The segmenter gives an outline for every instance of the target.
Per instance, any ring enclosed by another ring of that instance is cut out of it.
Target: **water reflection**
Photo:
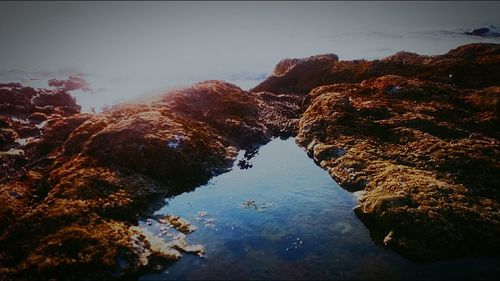
[[[205,257],[186,255],[161,273],[142,276],[141,280],[164,279],[385,279],[443,278],[447,279],[476,278],[492,278],[500,273],[500,264],[498,260],[471,260],[451,261],[428,264],[417,264],[407,260],[393,251],[376,246],[370,239],[368,231],[352,212],[356,200],[354,195],[340,188],[327,173],[315,165],[295,143],[293,139],[285,140],[275,140],[261,148],[257,156],[251,160],[252,168],[243,170],[235,166],[232,171],[215,178],[205,186],[166,201],[165,205],[157,214],[176,214],[192,222],[198,229],[185,238],[191,244],[203,244],[205,248]],[[153,228],[143,222],[142,227]]]

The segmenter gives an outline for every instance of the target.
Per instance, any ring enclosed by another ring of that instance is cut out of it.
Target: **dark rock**
[[[10,129],[0,129],[0,150],[7,150],[12,147],[15,146],[15,141],[17,137],[17,134],[14,130]]]
[[[35,106],[40,107],[50,106],[55,107],[60,107],[65,108],[63,107],[74,108],[79,108],[74,97],[73,97],[66,92],[61,91],[59,92],[43,92],[34,97],[32,101]]]
[[[285,60],[278,64],[274,74],[255,87],[251,91],[256,92],[267,91],[275,93],[298,93],[305,95],[313,89],[320,86],[338,83],[358,83],[370,78],[374,78],[386,75],[397,75],[405,77],[413,77],[431,81],[447,83],[463,88],[481,88],[491,86],[496,86],[500,71],[497,67],[500,61],[500,47],[496,44],[471,44],[456,48],[443,55],[433,56],[423,56],[406,52],[400,52],[392,56],[379,60],[369,61],[365,60],[349,61],[338,61],[334,58],[324,57],[304,59]]]
[[[30,120],[35,123],[40,123],[48,119],[47,115],[41,112],[34,112],[29,116],[29,120]]]
[[[491,25],[487,27],[485,27],[477,28],[465,33],[465,34],[470,35],[472,35],[484,37],[500,37],[500,32],[498,31],[497,30],[495,26]]]
[[[89,82],[87,82],[84,78],[77,76],[69,76],[66,80],[51,79],[47,82],[50,87],[55,87],[63,91],[68,91],[81,90],[85,92],[89,92],[91,91]]]
[[[461,89],[445,84],[397,76],[383,76],[358,83],[332,85],[319,87],[311,91],[310,104],[301,118],[297,140],[309,153],[319,165],[326,169],[341,186],[350,191],[366,190],[354,212],[369,228],[375,241],[396,249],[410,258],[427,260],[450,257],[497,255],[500,249],[499,215],[500,183],[496,175],[500,174],[497,153],[500,149],[498,130],[492,127],[493,123],[498,124],[498,112],[497,107],[500,91],[495,87],[478,90]],[[397,86],[397,91],[387,91]],[[385,239],[390,231],[390,239]]]
[[[17,132],[20,138],[35,137],[40,135],[40,131],[38,128],[33,125],[27,125],[23,126],[19,126],[17,129]]]
[[[237,166],[241,168],[239,169],[248,169],[253,167],[253,165],[248,161],[244,159],[240,159],[242,160],[239,160],[237,165],[239,165]]]

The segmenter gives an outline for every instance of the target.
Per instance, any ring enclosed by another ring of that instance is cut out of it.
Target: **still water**
[[[205,257],[187,254],[160,273],[142,276],[141,280],[198,279],[439,279],[491,279],[495,276],[500,276],[500,261],[492,259],[451,261],[422,264],[411,262],[391,250],[375,245],[370,238],[369,232],[356,217],[352,210],[356,202],[355,196],[339,187],[324,170],[318,167],[292,139],[284,140],[275,139],[260,149],[258,154],[250,160],[253,167],[241,170],[236,164],[231,171],[214,178],[209,183],[194,190],[166,200],[165,206],[155,213],[180,215],[197,227],[196,231],[188,235],[186,240],[192,244],[201,244],[205,246]],[[141,221],[141,226],[157,233],[156,225]]]

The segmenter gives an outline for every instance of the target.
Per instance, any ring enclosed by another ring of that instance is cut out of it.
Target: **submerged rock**
[[[166,215],[159,218],[157,218],[158,222],[165,224],[167,224],[179,231],[185,234],[191,233],[196,230],[196,227],[191,225],[189,222],[183,219],[178,216],[170,215]]]
[[[247,199],[242,202],[241,206],[244,208],[250,209],[254,209],[258,212],[265,212],[275,207],[273,203],[267,202],[256,202],[256,201],[251,199]]]

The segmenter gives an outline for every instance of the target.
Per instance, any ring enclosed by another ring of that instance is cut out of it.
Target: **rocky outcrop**
[[[204,81],[191,87],[170,92],[148,102],[115,106],[99,114],[76,114],[68,117],[54,118],[47,123],[40,138],[26,146],[27,163],[21,176],[2,185],[0,194],[9,204],[0,214],[5,219],[1,225],[0,247],[2,251],[0,262],[4,266],[3,273],[12,277],[29,278],[34,271],[42,278],[54,277],[69,278],[74,277],[95,279],[131,276],[145,268],[155,268],[158,262],[163,263],[180,258],[182,251],[189,252],[196,249],[179,240],[154,248],[158,241],[134,225],[138,218],[148,215],[150,205],[167,195],[174,195],[193,188],[231,167],[239,149],[248,149],[267,142],[270,138],[290,129],[290,117],[281,115],[274,107],[298,110],[297,100],[269,94],[276,100],[268,105],[261,97],[242,90],[234,85],[219,81]],[[172,215],[167,223],[175,225],[182,221]]]
[[[500,46],[492,44],[474,44],[460,47],[440,56],[424,56],[402,52],[382,60],[368,61],[339,61],[337,55],[321,55],[303,59],[287,59],[277,64],[273,75],[249,92],[223,81],[205,81],[187,88],[175,90],[148,101],[113,106],[98,114],[81,113],[74,101],[63,89],[80,81],[51,81],[56,91],[27,88],[17,84],[3,84],[0,88],[0,146],[9,152],[0,154],[2,165],[0,185],[0,276],[4,279],[114,279],[134,277],[143,270],[154,270],[186,253],[203,254],[202,247],[190,245],[181,237],[171,241],[160,240],[137,225],[138,218],[150,217],[149,223],[164,223],[183,233],[194,232],[187,221],[172,214],[152,219],[151,213],[162,198],[190,190],[231,167],[239,149],[246,149],[248,159],[255,153],[255,148],[275,137],[297,136],[297,142],[304,147],[317,164],[326,169],[344,189],[362,192],[355,212],[369,228],[375,241],[416,259],[493,255],[499,254],[499,148],[498,115]],[[25,137],[32,137],[26,144],[15,143]],[[251,167],[244,159],[240,167]],[[20,148],[24,153],[12,153]]]
[[[487,26],[489,27],[482,27],[473,29],[467,32],[465,32],[465,34],[470,35],[485,37],[500,37],[500,33],[496,28],[495,26],[491,25]]]
[[[53,116],[70,116],[80,112],[80,106],[76,104],[75,100],[67,91],[54,91],[42,89],[34,89],[30,87],[24,87],[18,83],[9,83],[7,84],[0,84],[0,151],[5,151],[23,145],[23,141],[19,142],[19,139],[24,139],[39,136],[41,132],[42,122]]]
[[[80,112],[80,106],[76,104],[75,99],[67,92],[59,90],[55,91],[43,89],[34,89],[30,87],[25,87],[18,83],[9,83],[5,84],[0,84],[0,160],[2,164],[0,171],[0,184],[7,182],[19,176],[25,171],[26,158],[24,154],[27,145],[30,141],[40,137],[44,130],[43,127],[51,119],[58,120],[62,118],[71,116]]]
[[[18,83],[9,83],[7,84],[0,84],[0,113],[3,118],[13,117],[24,120],[33,121],[45,120],[44,115],[51,114],[57,114],[63,116],[69,116],[80,111],[80,106],[76,104],[75,100],[68,92],[60,90],[35,89],[30,87],[24,87]]]
[[[322,55],[300,60],[294,59],[287,59],[279,63],[272,75],[251,90],[254,92],[267,91],[275,93],[295,93],[305,95],[315,88],[320,86],[338,83],[359,83],[367,79],[387,75],[397,75],[405,77],[418,78],[425,80],[450,84],[462,88],[479,88],[489,86],[496,86],[500,71],[498,67],[500,60],[500,49],[497,44],[472,44],[459,47],[450,51],[446,54],[437,56],[423,56],[413,53],[401,52],[383,59],[370,61],[365,60],[341,61],[334,55]]]
[[[55,87],[60,90],[67,91],[81,90],[85,92],[91,92],[90,83],[83,78],[78,76],[69,76],[68,78],[63,80],[55,79],[50,79],[47,84],[51,87]]]
[[[304,102],[306,109],[301,118],[297,140],[306,149],[316,163],[327,170],[340,185],[349,191],[361,191],[361,198],[355,212],[369,228],[375,241],[393,248],[410,258],[427,260],[436,258],[493,255],[498,256],[500,231],[500,184],[498,176],[500,172],[500,136],[498,130],[498,105],[500,90],[496,79],[483,80],[486,72],[495,64],[498,72],[500,46],[496,45],[472,45],[456,49],[443,56],[431,57],[414,56],[399,72],[408,76],[385,75],[356,82],[331,84],[314,88],[308,95]],[[459,83],[440,81],[439,76],[444,70],[465,65],[470,62],[470,57],[477,61],[472,70],[462,74],[469,82]],[[439,62],[440,68],[426,73],[420,73],[422,65],[412,63],[426,60],[429,67]],[[399,61],[402,56],[396,55],[380,61]],[[463,88],[464,84],[476,89]],[[373,63],[367,62],[367,67]]]

